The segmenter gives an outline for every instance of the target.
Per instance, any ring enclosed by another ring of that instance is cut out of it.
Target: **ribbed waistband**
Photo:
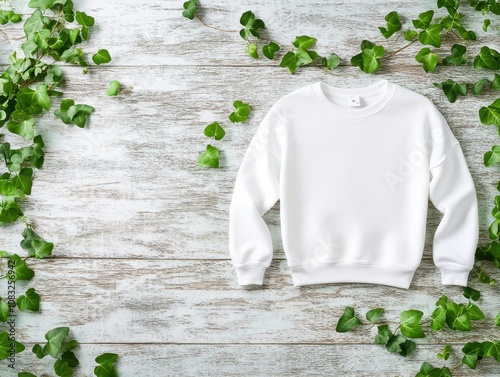
[[[366,283],[379,284],[408,289],[410,285],[416,270],[410,270],[392,266],[377,264],[357,264],[345,262],[336,262],[336,263],[313,265],[297,265],[290,268],[294,286],[299,286],[315,284],[352,282],[357,283]]]

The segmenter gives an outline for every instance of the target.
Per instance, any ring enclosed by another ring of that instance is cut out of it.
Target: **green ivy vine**
[[[432,85],[443,92],[451,104],[461,97],[500,91],[500,74],[494,72],[500,70],[500,52],[488,46],[481,46],[479,51],[470,55],[471,43],[477,40],[476,31],[466,28],[464,21],[465,17],[459,0],[436,0],[436,10],[446,10],[446,15],[437,17],[434,8],[424,11],[411,20],[411,27],[405,27],[397,11],[391,11],[384,17],[385,25],[377,27],[385,40],[394,39],[390,45],[384,46],[365,39],[360,42],[360,52],[348,59],[349,64],[368,74],[374,73],[393,56],[416,43],[421,46],[415,56],[415,61],[420,64],[425,73],[434,73],[441,61],[442,66],[465,66],[471,59],[473,70],[492,71],[493,77],[485,77],[475,82],[459,82],[449,79]],[[412,339],[426,337],[422,324],[428,324],[427,332],[436,333],[446,328],[452,331],[470,331],[474,321],[490,321],[500,328],[500,312],[493,318],[486,318],[476,302],[480,297],[480,292],[470,287],[464,287],[464,296],[469,300],[466,304],[450,301],[444,294],[437,300],[436,307],[429,317],[423,319],[424,312],[414,309],[403,311],[395,329],[391,329],[388,321],[380,320],[385,308],[377,308],[367,311],[365,323],[356,315],[353,307],[346,307],[336,326],[336,332],[349,332],[360,326],[377,326],[376,344],[384,345],[388,351],[406,357],[416,349],[417,345]],[[287,50],[284,44],[264,39],[261,34],[266,28],[265,23],[250,10],[243,13],[240,18],[240,24],[244,27],[238,31],[221,29],[207,24],[197,15],[198,0],[184,1],[182,16],[192,20],[196,17],[205,26],[225,32],[238,32],[246,43],[245,52],[253,59],[260,59],[259,51],[267,59],[274,60],[281,54],[280,67],[288,69],[294,75],[300,67],[313,66],[329,72],[339,66],[342,59],[335,52],[323,57],[313,49],[317,39],[306,35],[298,35]],[[454,369],[464,366],[475,369],[479,360],[491,357],[500,363],[500,340],[490,337],[486,340],[466,343],[462,349],[461,362],[452,366],[434,367],[430,362],[424,362],[417,373],[417,377],[451,376]],[[500,268],[500,193],[494,198],[493,221],[489,227],[489,237],[491,241],[477,248],[475,256],[474,274],[481,283],[495,285],[496,280],[490,276],[492,267]],[[492,29],[499,30],[498,21],[492,17],[500,15],[500,0],[468,0],[468,9],[481,13],[484,17],[481,27],[485,34]],[[497,126],[500,137],[500,97],[492,103],[477,110],[481,124]],[[500,163],[500,145],[496,145],[484,153],[484,166],[489,167]],[[220,125],[212,123],[206,127],[205,134],[219,140],[225,135],[219,129]],[[438,359],[448,360],[452,348],[448,345],[436,355]],[[434,48],[441,48],[443,42],[450,43],[450,52],[445,56],[440,56]],[[200,166],[219,167],[218,154],[211,152],[212,161]],[[408,43],[391,51],[391,49],[402,38]],[[500,180],[496,186],[500,192]]]
[[[32,190],[34,171],[44,166],[45,146],[42,134],[37,133],[37,117],[46,112],[50,111],[65,124],[73,124],[81,128],[85,126],[94,108],[86,104],[77,104],[73,99],[67,98],[62,99],[59,107],[54,109],[51,99],[65,95],[59,89],[65,79],[58,62],[63,62],[81,66],[83,74],[87,74],[89,65],[86,55],[79,45],[90,38],[90,31],[94,25],[94,18],[81,11],[75,10],[72,0],[31,0],[27,6],[35,10],[22,24],[26,40],[20,45],[25,57],[18,57],[14,51],[8,58],[10,64],[0,76],[0,161],[6,165],[0,172],[0,228],[18,222],[25,224],[20,244],[25,256],[0,250],[1,261],[7,260],[7,272],[2,264],[0,270],[10,288],[7,297],[0,298],[0,359],[4,362],[11,357],[12,349],[16,353],[23,352],[26,346],[10,337],[7,322],[9,315],[17,310],[39,312],[41,298],[34,287],[30,287],[26,292],[15,299],[15,282],[23,280],[30,281],[36,272],[28,266],[31,258],[42,259],[53,254],[54,243],[47,241],[37,233],[25,214],[23,208]],[[58,327],[48,331],[45,336],[47,342],[43,345],[35,344],[31,350],[38,359],[48,356],[54,358],[54,371],[57,376],[71,377],[79,362],[74,352],[79,343],[69,336],[69,327]],[[117,376],[115,365],[118,355],[106,353],[96,358],[95,375],[101,377]],[[0,10],[0,25],[22,22],[22,16],[13,10]],[[112,60],[107,49],[100,49],[90,57],[95,65],[106,64]],[[110,96],[116,96],[120,89],[119,81],[113,80],[105,93]],[[26,371],[18,374],[19,377],[37,377]]]

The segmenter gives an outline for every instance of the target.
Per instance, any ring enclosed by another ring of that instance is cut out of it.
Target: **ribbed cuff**
[[[259,265],[246,265],[248,266],[236,267],[235,266],[239,285],[248,285],[252,284],[261,285],[263,284],[264,274],[266,270],[266,267]]]
[[[449,267],[442,267],[440,268],[442,279],[442,285],[457,285],[467,287],[468,276],[471,270],[466,270]]]

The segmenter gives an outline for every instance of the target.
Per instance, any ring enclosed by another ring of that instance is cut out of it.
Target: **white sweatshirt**
[[[433,261],[440,270],[442,284],[466,286],[478,241],[478,211],[476,191],[462,149],[443,116],[429,98],[383,78],[369,86],[353,88],[335,87],[320,81],[295,90],[279,99],[265,115],[249,145],[237,174],[230,207],[229,248],[239,285],[262,284],[265,271],[273,258],[273,245],[269,230],[262,217],[279,199],[281,231],[284,250],[295,286],[325,283],[352,282],[380,284],[408,289],[422,257],[425,239],[427,211],[429,198],[443,216],[433,238]]]

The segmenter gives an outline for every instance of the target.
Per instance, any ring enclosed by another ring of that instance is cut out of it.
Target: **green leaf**
[[[23,213],[16,202],[14,197],[4,196],[0,203],[0,227],[6,223],[11,223],[18,219]]]
[[[430,24],[432,20],[434,14],[434,10],[429,10],[418,15],[418,19],[416,20],[412,20],[412,22],[415,28],[420,29],[426,29]]]
[[[448,79],[440,84],[444,93],[449,101],[450,103],[454,103],[456,100],[458,95],[464,96],[467,95],[468,90],[467,83],[458,83],[450,79]]]
[[[303,36],[297,36],[295,40],[292,44],[297,48],[301,50],[307,50],[311,47],[314,46],[317,40],[316,38],[307,36],[305,35],[301,35]]]
[[[464,331],[471,331],[471,325],[469,315],[466,309],[466,307],[453,302],[448,302],[446,305],[446,322],[450,329]]]
[[[20,190],[26,194],[29,195],[31,194],[32,182],[33,169],[29,168],[22,168],[17,176],[15,176],[12,180],[13,185],[16,189]]]
[[[182,12],[182,16],[192,20],[194,17],[196,10],[196,0],[189,0],[183,3],[183,8],[186,9]]]
[[[335,68],[339,65],[340,61],[340,59],[337,54],[333,53],[328,57],[329,58],[323,57],[321,61],[323,66],[324,66],[329,70],[331,70]]]
[[[421,44],[426,45],[430,45],[436,47],[441,47],[441,31],[443,30],[443,26],[440,24],[432,24],[418,34],[418,38]]]
[[[478,301],[481,295],[482,294],[478,291],[470,287],[464,287],[463,292],[463,296],[468,299],[470,299],[474,301]]]
[[[209,137],[213,137],[215,140],[219,140],[223,138],[225,136],[225,132],[218,122],[213,122],[205,127],[204,132],[205,135]]]
[[[500,163],[500,146],[496,145],[494,146],[493,146],[491,151],[486,152],[484,155],[484,164],[487,168],[488,167],[495,164]]]
[[[56,0],[30,0],[29,4],[27,5],[31,8],[39,8],[44,11],[53,7],[56,2]]]
[[[18,375],[18,377],[37,377],[37,376],[29,372],[20,372]]]
[[[93,26],[95,21],[93,17],[89,16],[84,12],[76,11],[76,13],[75,18],[78,24],[82,25],[81,33],[82,37],[84,40],[88,40],[89,36],[89,27]]]
[[[495,77],[494,77],[493,81],[490,82],[491,86],[491,89],[496,90],[500,90],[500,75],[495,73]]]
[[[209,144],[206,146],[206,150],[205,152],[201,152],[198,158],[198,164],[201,168],[201,166],[206,166],[214,168],[218,168],[219,166],[219,156],[218,149]]]
[[[253,58],[258,59],[259,57],[257,51],[257,45],[254,43],[249,43],[246,47],[245,51]]]
[[[406,357],[412,353],[416,348],[416,343],[413,341],[409,339],[407,339],[404,343],[400,344],[401,349],[402,350],[398,353],[402,356]]]
[[[419,372],[417,373],[416,377],[430,377],[431,375],[431,373],[434,368],[431,364],[427,362],[423,362],[423,364],[422,364]]]
[[[491,49],[487,46],[483,46],[480,51],[480,53],[475,56],[474,60],[473,65],[475,69],[481,69],[500,70],[500,55],[495,49]]]
[[[487,32],[487,30],[490,24],[490,19],[484,19],[482,28],[483,30],[483,31]]]
[[[44,28],[45,23],[49,21],[48,17],[42,15],[41,9],[35,9],[31,16],[27,18],[23,26],[27,39],[30,40],[33,38],[35,32],[37,32]]]
[[[500,312],[498,312],[495,318],[495,322],[496,326],[500,327]]]
[[[456,30],[458,30],[460,37],[467,41],[472,40],[476,40],[476,34],[471,30],[467,30],[463,27],[460,27]]]
[[[26,291],[25,295],[21,295],[17,298],[16,302],[19,309],[20,310],[24,311],[25,310],[35,311],[39,311],[39,309],[40,297],[38,293],[36,293],[34,288],[31,288]]]
[[[35,354],[38,359],[41,359],[47,355],[43,352],[43,351],[42,347],[38,344],[35,344],[32,348],[32,352]]]
[[[22,260],[16,253],[9,258],[9,266],[12,266],[14,276],[9,278],[14,281],[25,280],[31,280],[34,275],[34,271],[27,266],[24,260]]]
[[[444,328],[445,321],[446,317],[446,309],[442,307],[437,307],[433,312],[431,316],[432,320],[431,321],[431,329],[434,331],[439,331]]]
[[[0,322],[5,322],[7,321],[10,308],[8,303],[9,302],[1,300],[3,301],[0,301]]]
[[[471,302],[469,302],[466,309],[470,320],[480,320],[485,318],[484,314],[479,307]]]
[[[401,345],[405,343],[407,339],[404,337],[400,335],[392,335],[389,339],[386,345],[386,349],[390,352],[397,352],[399,353],[404,352]]]
[[[423,312],[418,310],[408,310],[402,312],[400,316],[401,328],[401,332],[405,337],[412,338],[421,338],[425,337],[425,335],[421,328],[420,324],[420,320],[423,316]]]
[[[95,53],[92,57],[93,62],[98,65],[103,64],[109,63],[112,60],[109,53],[106,49],[99,49],[97,53]]]
[[[274,42],[270,41],[269,43],[263,46],[262,47],[262,51],[264,56],[269,59],[271,60],[274,59],[274,56],[276,52],[280,50],[280,46]]]
[[[362,56],[364,64],[363,65],[363,71],[366,73],[371,73],[379,69],[381,64],[380,59],[384,56],[385,52],[384,47],[380,46],[375,46],[370,49],[364,49],[362,52]]]
[[[474,84],[473,89],[472,91],[474,95],[481,95],[483,90],[484,85],[485,85],[491,82],[486,78],[484,78],[479,80]]]
[[[340,317],[338,322],[336,326],[336,331],[339,332],[346,332],[351,331],[357,327],[361,324],[361,320],[357,317],[355,315],[355,310],[351,307],[346,307],[344,311],[344,314]]]
[[[466,365],[470,368],[475,369],[477,361],[483,358],[483,345],[478,342],[467,342],[462,349],[464,355],[462,359],[462,363]]]
[[[5,332],[0,333],[0,360],[2,360],[6,359],[11,356],[12,350],[16,353],[22,352],[25,348],[22,344],[14,340],[11,340],[7,331],[3,331]],[[11,346],[14,345],[14,347]]]
[[[66,377],[72,377],[73,373],[73,369],[69,366],[68,362],[59,359],[55,362],[54,366],[54,370],[57,376]]]
[[[482,343],[483,349],[484,358],[492,356],[496,361],[500,362],[500,341],[496,341],[491,342],[487,341]]]
[[[381,344],[386,345],[393,334],[390,329],[388,325],[380,325],[376,328],[378,328],[378,332],[375,338],[375,343],[377,344]]]
[[[21,15],[18,14],[11,10],[0,10],[0,25],[4,25],[10,21],[14,23],[20,22],[21,20]]]
[[[446,344],[442,352],[437,354],[437,357],[440,359],[448,360],[449,356],[450,356],[451,346]]]
[[[94,368],[94,374],[98,377],[117,377],[118,375],[114,365],[119,355],[112,353],[106,353],[97,357],[95,360],[99,365]]]
[[[120,87],[120,83],[116,80],[112,80],[111,79],[110,84],[106,91],[106,95],[109,96],[115,96],[118,94]]]
[[[69,367],[74,368],[78,366],[79,364],[79,360],[78,360],[73,352],[69,350],[68,350],[64,352],[61,357],[61,360],[67,362]]]
[[[9,131],[13,133],[18,135],[27,140],[32,140],[34,137],[34,131],[35,121],[34,117],[28,114],[22,112],[16,111],[11,114],[11,119],[6,126]]]
[[[443,64],[445,65],[449,65],[454,64],[452,65],[460,66],[466,63],[468,59],[468,58],[464,55],[466,51],[466,47],[462,45],[458,44],[453,44],[452,48],[451,49],[451,55],[444,58],[443,60]]]
[[[408,30],[403,33],[405,40],[410,41],[412,41],[417,37],[418,33],[416,31],[412,30]]]
[[[25,198],[25,196],[24,192],[15,187],[12,181],[8,181],[7,179],[0,179],[0,195],[5,196],[9,196],[21,198]]]
[[[249,104],[248,103],[244,103],[239,100],[237,100],[233,102],[233,106],[237,109],[229,115],[229,119],[234,123],[241,122],[246,122],[250,112]]]
[[[377,322],[384,311],[384,309],[382,308],[374,308],[376,309],[369,310],[366,314],[366,319],[369,321],[374,323]]]
[[[386,27],[379,27],[379,29],[382,34],[385,38],[390,38],[393,34],[401,29],[402,25],[399,18],[399,14],[395,11],[392,11],[385,16],[386,23]]]
[[[88,116],[94,109],[92,106],[81,104],[75,105],[73,99],[65,99],[60,103],[60,108],[53,113],[57,116],[66,124],[73,122],[78,126],[82,128],[84,127]]]
[[[486,125],[490,125],[494,124],[495,125],[500,126],[500,98],[498,98],[490,105],[486,107],[481,107],[479,111],[479,117],[481,122]]]
[[[252,11],[248,11],[244,12],[240,18],[240,24],[244,26],[244,28],[240,30],[240,35],[244,40],[248,40],[249,36],[252,35],[257,38],[259,38],[259,30],[266,28],[264,23],[261,19],[257,19]]]
[[[31,229],[26,227],[23,231],[22,235],[24,239],[20,242],[20,246],[24,249],[27,250],[29,255],[41,259],[48,255],[52,254],[53,247],[53,243],[47,242]]]
[[[433,72],[439,60],[439,56],[433,53],[432,53],[430,49],[426,47],[427,48],[422,48],[416,56],[417,63],[418,62],[423,64],[423,68],[425,72]]]
[[[62,344],[70,332],[68,327],[59,327],[53,329],[46,333],[45,337],[47,342],[43,348],[43,352],[48,355],[50,355],[56,359],[58,354],[61,349]]]

